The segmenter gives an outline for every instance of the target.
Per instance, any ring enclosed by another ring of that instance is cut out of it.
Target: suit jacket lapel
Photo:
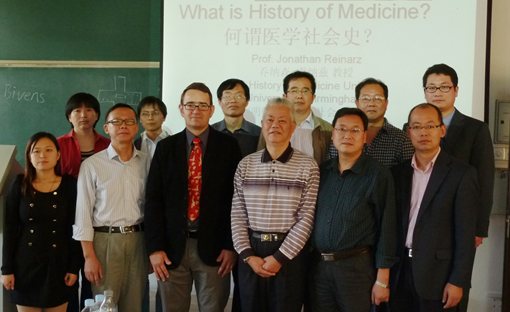
[[[446,136],[445,136],[443,140],[444,142],[444,148],[447,150],[452,150],[452,145],[457,144],[459,141],[459,136],[461,135],[461,131],[464,126],[463,123],[464,125],[465,116],[457,110],[456,110],[454,114],[450,124],[447,130]]]
[[[221,154],[221,150],[217,150],[222,146],[217,142],[218,138],[218,131],[211,127],[209,127],[209,133],[207,141],[207,146],[205,152],[203,156],[202,171],[202,185],[209,185],[208,181],[210,174],[211,169],[213,165],[214,166],[217,161],[217,157]],[[212,180],[211,183],[215,183]]]
[[[425,210],[430,206],[430,204],[437,193],[449,171],[449,166],[450,160],[448,155],[443,151],[441,151],[437,158],[432,171],[427,187],[423,196],[420,208],[418,215],[417,222],[418,223]]]
[[[187,185],[188,168],[187,153],[187,143],[186,130],[185,130],[178,134],[178,139],[176,140],[175,153],[176,164],[180,164],[178,165],[181,166],[182,170],[176,170],[176,172],[182,172],[181,180],[183,180],[184,185]]]
[[[408,229],[409,221],[410,207],[411,195],[412,181],[413,173],[413,169],[411,166],[409,160],[406,164],[401,177],[402,181],[401,186],[402,187],[401,191],[403,195],[402,210],[402,224],[404,231],[403,233],[407,233]]]

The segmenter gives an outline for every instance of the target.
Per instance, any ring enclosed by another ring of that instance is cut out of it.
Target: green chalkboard
[[[0,68],[0,144],[17,144],[18,151],[17,160],[22,162],[24,147],[28,138],[37,131],[48,131],[58,136],[69,131],[70,126],[65,117],[65,105],[69,97],[76,92],[88,92],[97,97],[101,104],[102,115],[96,128],[101,134],[104,114],[110,106],[118,102],[126,103],[136,107],[140,99],[148,95],[161,96],[161,86],[160,69],[147,68],[143,69],[136,69],[52,68],[5,68]]]
[[[52,0],[48,1],[34,0],[0,0],[0,59],[7,60],[70,60],[131,61],[161,61],[162,47],[162,0]]]

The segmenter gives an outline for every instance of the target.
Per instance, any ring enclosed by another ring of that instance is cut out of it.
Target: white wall
[[[502,289],[502,284],[504,249],[505,219],[504,213],[506,206],[506,200],[508,177],[508,171],[498,170],[496,174],[493,211],[501,214],[492,215],[489,233],[489,237],[478,250],[476,256],[472,282],[473,287],[470,294],[469,311],[473,312],[492,311],[492,302],[489,297],[495,295],[501,295]],[[510,16],[510,0],[493,0],[491,59],[490,74],[490,126],[493,137],[495,106],[496,99],[503,100],[510,100],[510,37],[508,32]]]

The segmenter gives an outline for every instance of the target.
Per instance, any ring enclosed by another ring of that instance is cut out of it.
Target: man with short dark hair
[[[495,168],[493,146],[488,126],[483,122],[465,115],[455,108],[455,101],[459,91],[457,74],[455,70],[446,64],[436,64],[427,69],[423,76],[423,82],[424,94],[427,101],[439,108],[442,114],[442,119],[446,128],[446,134],[441,143],[441,147],[451,155],[471,165],[476,168],[480,190],[480,204],[476,210],[477,221],[476,232],[476,246],[482,244],[484,238],[488,236],[490,213],[492,208]]]
[[[463,289],[469,289],[474,257],[475,215],[479,194],[475,169],[463,162],[452,157],[440,147],[440,143],[446,132],[440,110],[432,104],[424,103],[414,107],[408,115],[408,132],[415,149],[414,158],[392,168],[397,196],[398,235],[397,240],[397,255],[401,258],[396,267],[392,269],[392,294],[390,303],[392,311],[415,311],[419,312],[452,311],[459,303],[464,294]]]
[[[356,106],[366,114],[368,119],[367,141],[363,151],[368,155],[377,160],[383,165],[388,168],[400,163],[411,158],[414,151],[413,147],[409,139],[405,133],[388,122],[385,116],[388,104],[388,87],[382,81],[372,78],[367,78],[358,84],[355,89],[356,102]]]
[[[479,187],[480,201],[475,211],[476,217],[476,230],[475,243],[476,247],[482,244],[484,238],[488,236],[488,231],[493,198],[495,167],[493,144],[488,126],[483,122],[463,114],[455,108],[455,101],[459,90],[457,73],[453,68],[445,64],[437,64],[428,68],[422,78],[425,98],[428,102],[438,107],[442,114],[442,118],[446,128],[446,134],[441,143],[441,147],[451,155],[471,165],[476,168]],[[463,301],[459,304],[458,311],[467,311],[470,286],[464,290]]]
[[[155,151],[156,145],[160,140],[170,135],[170,132],[162,127],[167,115],[167,110],[166,106],[161,99],[153,96],[147,96],[141,100],[137,108],[137,113],[144,130],[135,142],[135,147],[148,155],[152,159]]]
[[[152,161],[147,183],[146,198],[146,244],[153,270],[157,278],[164,311],[188,311],[190,306],[191,288],[194,283],[200,310],[216,312],[224,311],[230,291],[230,273],[236,258],[233,248],[230,222],[233,188],[233,177],[238,163],[241,157],[239,147],[235,139],[210,127],[209,121],[214,112],[211,93],[208,87],[202,83],[192,83],[182,92],[179,107],[180,112],[185,121],[186,128],[181,132],[161,140],[158,144]]]
[[[406,160],[411,158],[414,151],[413,147],[405,132],[389,123],[385,116],[388,104],[388,86],[383,82],[373,78],[366,78],[355,86],[356,106],[366,114],[368,119],[367,137],[367,141],[364,147],[364,153],[379,161],[383,165],[389,168]],[[333,144],[330,145],[330,158],[337,157],[337,151]]]
[[[147,174],[148,164],[146,155],[135,148],[133,143],[138,127],[135,110],[127,104],[117,103],[106,113],[104,131],[110,136],[111,142],[108,148],[89,157],[81,165],[78,181],[76,219],[73,228],[73,238],[81,242],[85,261],[84,270],[86,278],[91,282],[93,294],[99,294],[108,289],[113,290],[114,299],[120,311],[141,311],[143,294],[147,273],[147,260],[145,251],[143,227],[144,214],[143,209],[145,182]]]
[[[338,157],[329,160],[321,165],[320,184],[312,241],[316,256],[311,272],[311,283],[309,287],[313,311],[369,311],[372,304],[378,305],[389,300],[389,278],[391,266],[396,262],[395,249],[396,226],[395,203],[395,196],[392,177],[390,171],[377,161],[362,152],[366,141],[368,120],[364,112],[356,108],[343,108],[337,111],[333,120],[333,143],[338,151]]]
[[[309,156],[314,158],[319,165],[329,158],[328,150],[331,142],[332,126],[326,121],[316,115],[312,110],[312,105],[315,99],[316,86],[316,82],[314,77],[311,73],[302,71],[296,71],[286,76],[283,81],[283,97],[287,99],[292,105],[296,122],[296,126],[290,142],[293,148],[299,150]],[[259,149],[266,147],[262,136],[259,145]]]
[[[285,99],[277,98],[269,101],[264,110],[262,124],[262,133],[267,144],[265,149],[249,155],[240,162],[235,175],[231,218],[234,246],[239,255],[238,267],[240,295],[242,311],[276,311],[287,312],[300,311],[305,296],[306,262],[305,246],[312,228],[319,177],[318,166],[312,158],[291,147],[290,139],[296,125],[291,104]]]
[[[248,85],[241,80],[232,78],[221,83],[217,90],[217,97],[224,115],[224,119],[212,125],[213,128],[221,132],[229,134],[236,138],[241,150],[241,153],[243,157],[256,151],[261,129],[260,127],[250,122],[243,117],[250,100],[250,91]]]

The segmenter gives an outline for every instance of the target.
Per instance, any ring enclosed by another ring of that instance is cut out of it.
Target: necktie
[[[198,217],[199,213],[200,195],[201,188],[202,182],[202,177],[201,173],[202,169],[202,150],[200,142],[202,141],[197,137],[192,140],[193,145],[189,156],[188,165],[188,219],[191,221],[195,221]]]

